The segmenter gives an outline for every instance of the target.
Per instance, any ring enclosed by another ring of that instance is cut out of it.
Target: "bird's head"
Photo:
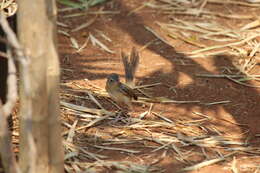
[[[116,84],[120,82],[118,74],[113,73],[111,74],[107,77],[107,84],[111,85]]]

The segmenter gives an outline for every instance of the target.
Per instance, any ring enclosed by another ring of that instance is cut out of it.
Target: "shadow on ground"
[[[164,96],[176,100],[199,100],[201,104],[180,104],[172,106],[160,104],[156,107],[158,111],[164,112],[167,117],[171,119],[181,116],[189,117],[195,111],[220,119],[226,119],[234,123],[231,124],[221,121],[216,121],[215,124],[220,132],[224,132],[231,135],[238,132],[240,134],[244,133],[243,139],[249,139],[253,146],[259,146],[259,139],[255,139],[255,135],[260,133],[260,108],[260,102],[259,89],[243,86],[227,79],[219,78],[201,78],[195,75],[200,74],[220,74],[227,73],[224,69],[232,69],[232,73],[240,71],[232,64],[232,57],[224,56],[217,56],[210,59],[204,59],[194,60],[183,54],[179,53],[171,46],[160,41],[155,44],[151,44],[146,48],[152,55],[158,55],[169,63],[172,70],[164,73],[163,69],[155,71],[144,76],[140,75],[137,80],[145,84],[149,84],[157,82],[161,82],[163,86],[153,88],[152,93],[156,96]],[[86,78],[90,80],[100,80],[104,81],[109,72],[118,72],[119,68],[114,68],[120,64],[118,54],[114,55],[103,53],[97,54],[98,50],[87,50],[79,54],[73,55],[74,60],[67,60],[66,56],[72,56],[69,47],[66,51],[61,50],[62,65],[65,69],[64,74],[73,73],[76,74],[66,76],[62,79],[75,80],[81,80]],[[112,26],[113,30],[117,30],[130,36],[136,47],[142,47],[151,41],[157,39],[153,34],[145,29],[145,25],[149,24],[153,25],[153,21],[147,21],[148,19],[143,17],[140,13],[128,15],[131,11],[124,1],[113,1],[114,5],[112,8],[110,4],[106,5],[105,9],[110,10],[117,10],[121,11],[120,15],[112,16]],[[104,23],[97,21],[97,25],[90,26],[86,31],[92,31],[96,26],[99,30]],[[151,61],[155,63],[161,59],[155,59],[155,56],[149,57],[142,57],[147,62]],[[208,103],[217,102],[219,101],[231,101],[225,104],[219,104],[208,106],[204,104]],[[179,165],[167,163],[165,167],[172,171],[171,168],[179,168]],[[183,80],[181,76],[191,79],[186,85],[178,85]],[[189,66],[177,64],[177,62],[185,61],[186,64],[193,64]],[[124,47],[125,42],[120,45],[113,46],[117,49]],[[66,68],[70,69],[73,65],[73,70],[66,71]],[[234,126],[235,123],[240,124],[235,129]],[[67,44],[62,38],[63,45]],[[132,45],[125,45],[130,49]],[[123,36],[120,32],[119,36]]]

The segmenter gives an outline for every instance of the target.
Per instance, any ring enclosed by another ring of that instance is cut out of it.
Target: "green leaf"
[[[90,0],[90,4],[88,5],[93,6],[94,6],[98,4],[106,1],[107,0]]]
[[[58,0],[58,2],[64,5],[74,8],[81,8],[79,9],[91,7],[106,1],[108,0],[79,0],[75,2],[75,0]]]
[[[69,0],[58,0],[58,2],[64,5],[74,8],[83,8],[84,6],[83,7],[81,3],[77,3]]]

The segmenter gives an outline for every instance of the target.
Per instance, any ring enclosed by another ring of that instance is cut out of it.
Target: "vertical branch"
[[[50,173],[59,173],[64,172],[63,149],[61,132],[60,117],[60,106],[59,93],[60,73],[59,60],[57,50],[57,40],[56,19],[57,15],[56,2],[55,0],[47,0],[46,3],[48,3],[47,10],[48,19],[47,28],[48,26],[47,32],[48,38],[47,42],[48,48],[47,47],[48,52],[47,67],[48,67],[47,74],[48,101],[49,128],[49,146],[50,168]]]
[[[28,145],[25,147],[29,149],[28,150],[26,154],[27,155],[29,159],[27,161],[28,163],[27,172],[32,173],[36,172],[35,171],[35,167],[36,153],[35,144],[32,137],[32,125],[31,127],[32,115],[31,111],[32,103],[30,97],[30,80],[29,69],[28,65],[29,65],[28,59],[25,55],[17,39],[15,34],[10,27],[7,22],[5,18],[5,17],[0,15],[0,22],[3,29],[6,34],[8,42],[12,47],[17,58],[18,59],[16,59],[23,70],[20,76],[21,80],[23,80],[24,95],[27,99],[27,105],[26,103],[27,108],[24,113],[26,121],[25,125],[20,128],[23,132],[23,134],[25,134],[24,140]],[[8,54],[9,55],[8,64],[9,74],[7,82],[8,82],[8,89],[7,102],[5,106],[4,107],[3,113],[7,114],[8,115],[13,107],[16,101],[17,97],[16,71],[16,69],[14,63],[14,59],[9,49]],[[14,163],[14,169],[19,170],[15,172],[20,172],[20,170],[16,165],[16,163]],[[13,166],[8,165],[9,169]],[[8,153],[10,152],[4,151]]]
[[[16,74],[16,70],[13,58],[11,55],[10,48],[8,50],[9,59],[8,57],[8,74],[7,81],[8,88],[7,101],[5,105],[2,105],[1,99],[0,102],[0,151],[3,165],[6,173],[19,173],[20,171],[18,168],[15,158],[12,145],[11,136],[10,130],[9,130],[7,122],[7,118],[11,112],[16,102],[17,98],[17,93]],[[5,22],[2,15],[1,17],[0,15],[0,22],[3,27],[3,21]]]
[[[11,54],[10,46],[7,51],[8,51],[9,58],[8,59],[8,70],[7,87],[8,85],[7,94],[7,101],[3,107],[3,111],[4,115],[8,116],[10,115],[17,100],[17,85],[16,72],[16,68],[14,62],[13,56]]]

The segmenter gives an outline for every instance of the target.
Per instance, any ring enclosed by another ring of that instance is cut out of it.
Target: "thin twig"
[[[225,77],[228,79],[238,84],[249,87],[256,88],[260,88],[260,86],[248,85],[250,84],[243,83],[230,77]]]
[[[206,77],[219,78],[223,78],[227,77],[234,78],[240,78],[245,77],[256,78],[260,77],[260,75],[248,75],[250,76],[244,75],[233,75],[219,74],[220,75],[216,74],[196,74],[196,76],[201,77]]]
[[[236,153],[238,152],[234,152],[229,154],[228,154],[220,158],[213,159],[206,161],[203,162],[189,167],[184,168],[180,171],[187,171],[196,170],[203,167],[207,166],[223,161],[228,157],[232,156]]]
[[[167,40],[166,40],[160,36],[159,35],[158,33],[157,33],[149,27],[148,26],[144,26],[146,30],[150,32],[161,41],[170,46],[172,45],[170,44],[169,44]]]
[[[3,107],[4,114],[5,116],[9,116],[11,113],[15,105],[17,98],[17,85],[16,72],[16,68],[15,66],[13,57],[12,57],[10,48],[8,48],[7,53],[10,58],[8,58],[8,76],[7,80],[8,90],[7,97],[7,101]]]

